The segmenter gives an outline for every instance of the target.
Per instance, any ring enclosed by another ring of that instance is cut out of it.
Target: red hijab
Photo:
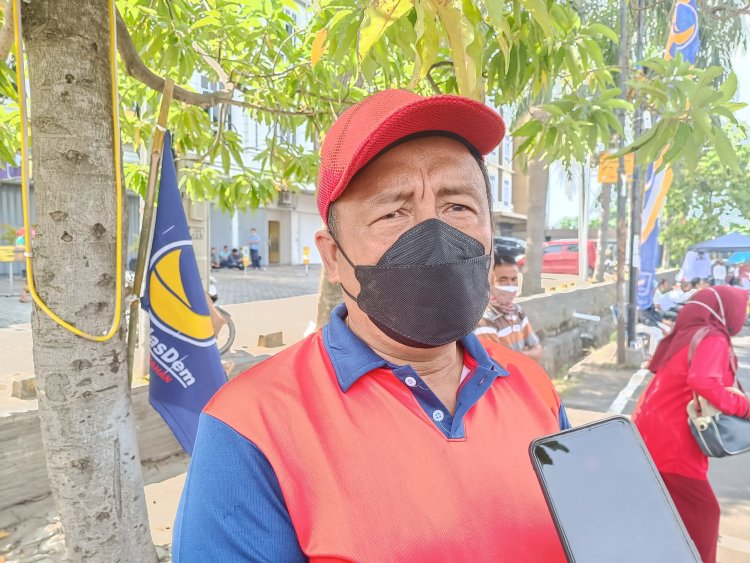
[[[747,317],[748,294],[745,290],[729,286],[717,286],[700,290],[685,305],[678,315],[672,332],[661,341],[649,365],[649,369],[654,373],[683,348],[689,345],[696,332],[705,327],[709,328],[707,335],[724,335],[731,346],[731,337],[739,333]]]

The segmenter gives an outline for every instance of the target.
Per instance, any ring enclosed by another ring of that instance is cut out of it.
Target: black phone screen
[[[534,441],[530,447],[532,461],[569,559],[577,563],[692,562],[700,560],[635,427],[625,417],[615,417]]]

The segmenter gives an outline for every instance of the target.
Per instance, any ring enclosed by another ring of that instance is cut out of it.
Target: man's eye
[[[453,204],[449,207],[451,211],[458,212],[464,211],[468,208],[466,206],[459,204]]]
[[[396,218],[398,216],[398,212],[396,211],[389,213],[381,217],[381,219],[386,219],[384,220]]]

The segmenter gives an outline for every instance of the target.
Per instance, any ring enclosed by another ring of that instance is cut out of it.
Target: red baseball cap
[[[462,138],[482,155],[486,155],[499,144],[505,133],[505,125],[500,115],[489,107],[477,101],[465,97],[450,95],[422,96],[403,90],[389,89],[370,96],[346,110],[329,129],[321,148],[321,158],[318,179],[318,208],[323,220],[327,225],[329,205],[340,197],[353,177],[384,149],[400,139],[417,133],[434,131],[453,134]]]

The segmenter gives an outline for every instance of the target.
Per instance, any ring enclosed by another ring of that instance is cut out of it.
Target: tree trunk
[[[612,192],[610,184],[602,184],[601,193],[599,198],[601,207],[600,218],[600,225],[598,234],[597,255],[597,260],[595,274],[595,281],[600,282],[604,281],[606,254],[608,239],[609,222],[611,206],[611,198]]]
[[[528,170],[526,176],[529,201],[527,219],[527,241],[526,258],[522,292],[524,296],[543,293],[542,280],[542,270],[543,244],[545,240],[547,199],[549,178],[549,169],[544,163],[538,160],[531,160],[528,164]]]
[[[332,284],[328,281],[325,266],[321,270],[319,295],[317,311],[317,327],[320,328],[327,324],[332,310],[338,304],[342,301],[342,294],[340,284]]]
[[[124,261],[124,255],[115,256],[116,206],[124,204],[115,197],[115,185],[107,2],[103,0],[37,0],[23,5],[24,33],[28,53],[37,231],[34,247],[34,279],[40,294],[54,312],[81,329],[94,334],[104,334],[112,322],[115,299],[115,260]],[[60,327],[35,306],[32,318],[33,354],[37,380],[41,428],[51,489],[61,517],[69,558],[74,560],[151,562],[157,559],[151,542],[128,381],[124,329],[108,342],[96,343],[80,338]]]

